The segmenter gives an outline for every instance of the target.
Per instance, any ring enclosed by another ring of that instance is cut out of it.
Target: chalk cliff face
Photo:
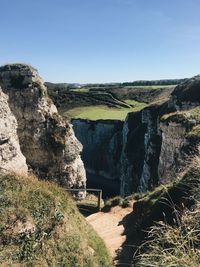
[[[75,137],[74,133],[70,124],[58,115],[56,108],[48,97],[46,88],[44,85],[43,81],[39,76],[37,70],[27,65],[16,64],[12,65],[7,65],[0,68],[0,83],[5,94],[9,95],[9,105],[11,110],[17,119],[18,125],[17,131],[19,138],[20,146],[29,166],[39,177],[47,179],[52,179],[62,185],[69,187],[77,187],[75,188],[85,187],[86,178],[83,163],[80,157],[82,146]]]
[[[83,145],[83,153],[82,157],[88,173],[97,174],[109,179],[121,180],[121,195],[127,195],[135,191],[144,191],[148,189],[158,182],[158,166],[161,143],[161,134],[158,127],[158,117],[159,107],[153,105],[153,107],[142,110],[144,111],[129,114],[125,122],[113,120],[103,120],[93,121],[76,119],[72,120],[73,127],[77,138]]]
[[[120,174],[120,160],[122,141],[122,134],[123,122],[114,120],[103,120],[93,121],[77,119],[72,120],[73,128],[78,139],[83,145],[83,151],[82,156],[86,169],[88,173],[100,175],[106,178],[119,180]]]
[[[123,147],[121,157],[121,195],[128,195],[132,192],[141,191],[145,191],[150,188],[158,182],[158,172],[157,168],[160,150],[161,143],[161,139],[160,132],[158,126],[158,117],[159,107],[153,106],[136,113],[129,113],[126,120],[124,124],[123,133]]]
[[[188,163],[188,156],[197,153],[197,148],[200,141],[200,108],[196,107],[186,111],[180,111],[172,113],[166,114],[161,118],[160,124],[160,128],[162,133],[162,144],[161,151],[159,159],[159,164],[158,169],[160,182],[164,183],[171,180],[175,179],[177,175]]]
[[[1,87],[0,90],[0,172],[9,172],[11,171],[26,174],[28,169],[25,158],[22,154],[20,149],[18,136],[17,135],[17,122],[8,105],[8,96],[7,96],[3,93]]]
[[[184,157],[184,147],[186,146],[187,142],[186,137],[185,137],[187,132],[185,127],[182,125],[178,123],[173,122],[169,122],[169,124],[163,122],[161,123],[160,124],[160,128],[162,132],[162,140],[161,153],[160,153],[158,169],[159,174],[159,178],[162,183],[175,179],[176,176],[183,166],[184,162],[183,163]]]

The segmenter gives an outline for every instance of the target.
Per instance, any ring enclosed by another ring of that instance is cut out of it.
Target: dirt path
[[[133,211],[133,205],[129,206],[131,207],[126,208],[122,208],[118,206],[117,207],[113,207],[110,212],[105,213],[103,212],[99,212],[91,215],[86,218],[87,220],[93,227],[99,235],[104,241],[107,246],[114,261],[114,266],[130,266],[132,265],[126,263],[122,264],[122,262],[120,265],[120,257],[117,261],[116,258],[122,248],[122,246],[126,239],[126,235],[124,235],[124,227],[122,223],[121,223],[124,217],[129,214]]]

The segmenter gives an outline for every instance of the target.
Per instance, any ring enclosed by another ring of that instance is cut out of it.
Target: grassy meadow
[[[71,118],[80,119],[85,119],[94,120],[103,119],[124,120],[129,112],[132,112],[137,111],[145,107],[147,105],[144,103],[139,102],[132,100],[130,100],[128,104],[133,106],[130,108],[117,108],[109,107],[105,105],[88,106],[76,107],[63,112],[64,116]]]

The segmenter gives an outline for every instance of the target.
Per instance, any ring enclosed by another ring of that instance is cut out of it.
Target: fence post
[[[101,189],[98,193],[98,210],[101,211],[101,205],[102,195],[102,191]]]

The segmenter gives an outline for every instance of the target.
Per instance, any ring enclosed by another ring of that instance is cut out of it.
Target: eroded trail
[[[103,239],[109,250],[114,262],[114,266],[131,266],[130,261],[130,259],[132,255],[127,255],[126,259],[124,259],[124,255],[121,257],[119,256],[122,249],[124,250],[124,246],[125,246],[124,242],[126,241],[125,228],[123,222],[127,215],[131,214],[133,211],[132,204],[130,207],[126,208],[122,208],[118,206],[117,207],[113,207],[110,212],[99,212],[91,215],[86,218],[87,220],[93,227],[102,239]],[[129,249],[129,253],[127,249],[127,253],[130,254],[130,250]]]

